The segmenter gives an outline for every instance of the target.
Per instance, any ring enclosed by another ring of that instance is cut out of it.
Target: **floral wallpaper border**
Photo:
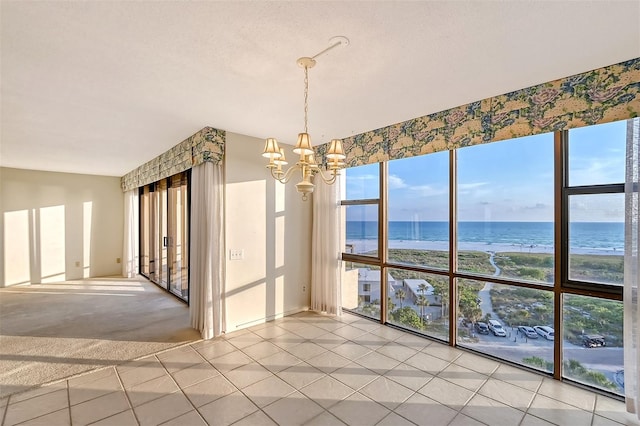
[[[131,171],[121,178],[121,186],[123,191],[128,191],[173,175],[189,169],[205,162],[219,163],[223,159],[226,136],[226,131],[205,127],[159,156]]]
[[[347,166],[351,167],[389,160],[409,157],[485,143],[627,119],[640,116],[640,57],[624,62],[468,104],[349,137],[343,140]],[[318,147],[317,151],[321,159],[327,147],[327,143]]]

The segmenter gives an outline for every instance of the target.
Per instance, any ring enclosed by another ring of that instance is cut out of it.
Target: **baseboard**
[[[278,319],[288,316],[296,314],[300,312],[308,311],[310,309],[307,305],[306,307],[300,307],[290,310],[275,314],[270,316],[257,319],[247,322],[233,326],[227,327],[226,333],[229,333],[257,325],[262,324]]]

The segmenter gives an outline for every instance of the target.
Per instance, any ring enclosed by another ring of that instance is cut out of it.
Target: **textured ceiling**
[[[303,126],[303,72],[296,64],[297,57],[312,56],[328,47],[331,36],[348,36],[351,45],[337,48],[319,57],[317,66],[310,71],[309,130],[315,145],[474,101],[640,56],[640,1],[424,1],[420,2],[306,1],[286,2],[248,1],[146,2],[142,1],[62,2],[1,1],[1,134],[0,165],[7,167],[119,176],[154,157],[206,126],[263,138],[272,137],[291,144]]]

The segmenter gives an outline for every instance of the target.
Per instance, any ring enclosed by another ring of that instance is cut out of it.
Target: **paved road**
[[[480,341],[476,343],[462,343],[466,346],[502,358],[521,364],[523,358],[536,356],[551,362],[553,361],[553,342],[542,338],[534,339],[526,339],[510,327],[505,327],[508,337],[498,337],[491,334],[487,335],[477,335]],[[586,368],[602,372],[610,380],[617,384],[616,372],[624,367],[624,353],[622,347],[586,348],[574,345],[568,342],[563,342],[563,358],[577,360]],[[493,284],[486,281],[484,286],[478,293],[483,316],[490,314],[491,318],[498,319],[498,317],[493,311],[490,293]],[[494,262],[495,252],[487,252],[490,256],[489,261],[495,269],[493,276],[497,277],[501,274],[501,270]]]
[[[465,342],[459,342],[464,346],[508,360],[521,364],[523,358],[534,356],[542,358],[549,362],[553,362],[553,342],[542,338],[534,339],[526,339],[507,326],[508,337],[498,337],[491,335],[478,335],[479,343]],[[623,369],[624,361],[624,348],[616,347],[584,348],[565,341],[563,345],[563,358],[577,360],[586,368],[601,372],[612,382],[617,383],[616,376],[617,371]]]
[[[490,313],[492,319],[496,319],[499,317],[492,311],[492,304],[490,295],[490,291],[494,284],[486,281],[484,286],[478,293],[478,297],[480,300],[480,308],[481,308],[483,317]],[[496,277],[500,275],[501,271],[499,267],[494,263],[495,252],[488,252],[490,255],[489,261],[495,269],[493,276]]]

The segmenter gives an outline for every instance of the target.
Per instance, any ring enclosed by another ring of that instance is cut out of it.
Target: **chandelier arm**
[[[274,168],[270,167],[271,176],[276,180],[284,184],[283,180],[282,180],[281,176],[280,176],[274,172]]]
[[[293,165],[279,176],[279,177],[274,173],[273,169],[271,169],[271,173],[273,178],[279,181],[284,184],[286,184],[290,180],[293,175],[294,171],[295,171],[300,169],[300,165],[296,163],[297,164]]]
[[[335,170],[331,172],[331,176],[329,177],[325,176],[325,175],[322,169],[318,169],[316,173],[317,173],[326,184],[330,185],[334,183],[339,175],[340,175],[339,170]]]

